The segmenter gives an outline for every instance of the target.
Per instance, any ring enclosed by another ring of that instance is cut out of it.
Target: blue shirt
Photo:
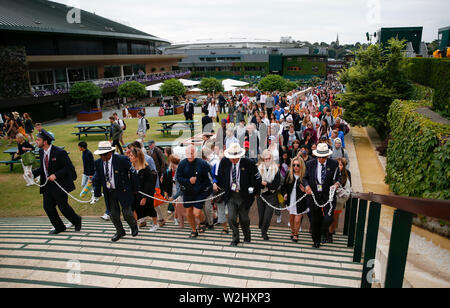
[[[273,111],[273,112],[275,115],[277,121],[281,120],[280,119],[280,117],[283,113],[284,115],[284,110],[280,109],[278,110]]]
[[[342,147],[345,148],[345,143],[344,136],[345,136],[343,132],[341,131],[339,131],[338,136],[341,140],[342,142]],[[331,138],[331,133],[330,131],[329,138]]]

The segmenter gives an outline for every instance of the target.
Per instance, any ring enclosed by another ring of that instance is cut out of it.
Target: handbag
[[[36,159],[34,153],[33,153],[30,151],[27,152],[21,155],[22,162],[24,166],[29,166],[33,165]]]
[[[167,200],[162,196],[160,188],[155,188],[155,192],[154,197],[162,200]],[[159,201],[161,200],[154,199],[154,204],[153,202],[154,207],[157,207],[164,203],[164,201]]]
[[[222,203],[224,200],[225,194],[222,194],[224,191],[225,190],[219,187],[217,192],[213,192],[213,203],[217,204],[218,203]],[[220,195],[221,194],[223,195]]]

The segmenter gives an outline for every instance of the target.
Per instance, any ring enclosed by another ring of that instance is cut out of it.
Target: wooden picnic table
[[[11,159],[8,161],[0,161],[0,163],[8,165],[10,165],[10,171],[13,171],[14,164],[21,164],[21,160],[16,160],[15,161],[14,156],[17,152],[18,148],[17,147],[13,147],[4,151],[3,153],[12,155],[11,156]],[[35,148],[35,149],[33,152],[33,154],[37,157],[35,158],[39,158],[39,148]],[[62,149],[64,149],[63,145],[61,148]]]
[[[162,148],[162,149],[170,147],[175,147],[179,145],[179,142],[175,141],[167,141],[163,142],[155,142],[156,146]],[[149,142],[144,142],[144,147],[147,148],[149,147]],[[128,143],[124,145],[123,144],[123,148],[125,148],[130,144]]]
[[[158,129],[158,131],[162,131],[164,136],[165,135],[169,133],[169,132],[173,130],[175,125],[179,124],[183,125],[188,126],[187,129],[190,130],[192,135],[194,135],[195,128],[195,124],[199,122],[196,120],[174,120],[172,121],[161,121],[157,122],[162,126],[162,129]]]
[[[111,124],[109,123],[102,123],[98,124],[80,124],[74,127],[80,131],[73,133],[71,133],[78,136],[79,140],[81,139],[81,135],[85,135],[86,137],[89,135],[98,134],[102,135],[103,133],[105,136],[105,140],[108,140],[108,135],[110,134],[111,128]]]

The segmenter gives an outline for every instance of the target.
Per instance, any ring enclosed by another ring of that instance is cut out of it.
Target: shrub
[[[409,78],[414,81],[424,86],[430,87],[434,89],[433,98],[433,108],[444,116],[448,118],[450,117],[450,59],[422,58],[413,58],[408,60],[409,64],[407,69]]]
[[[160,89],[161,94],[164,96],[179,96],[183,95],[186,91],[186,89],[184,85],[177,79],[170,79],[165,81],[164,82]]]
[[[94,100],[102,97],[102,89],[91,82],[78,82],[72,86],[69,92],[70,97],[77,102],[82,103],[90,103]]]
[[[217,79],[212,77],[210,78],[203,78],[200,83],[198,87],[204,91],[202,92],[206,94],[215,92],[213,93],[223,92],[224,90],[222,83]]]
[[[266,77],[262,78],[258,85],[258,89],[265,92],[266,91],[272,92],[275,91],[284,91],[286,84],[287,81],[282,77],[278,75],[267,75]]]
[[[449,200],[450,196],[450,145],[448,141],[450,134],[450,125],[436,123],[415,111],[417,108],[430,105],[428,101],[406,101],[396,100],[391,107],[388,116],[392,137],[389,143],[387,155],[386,182],[394,193],[414,197]]]
[[[117,92],[119,96],[119,97],[126,98],[139,98],[144,97],[147,95],[146,86],[136,81],[131,81],[123,84],[118,87],[118,91]]]

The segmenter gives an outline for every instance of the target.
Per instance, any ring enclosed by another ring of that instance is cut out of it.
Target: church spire
[[[336,45],[339,46],[339,34],[337,33]]]

